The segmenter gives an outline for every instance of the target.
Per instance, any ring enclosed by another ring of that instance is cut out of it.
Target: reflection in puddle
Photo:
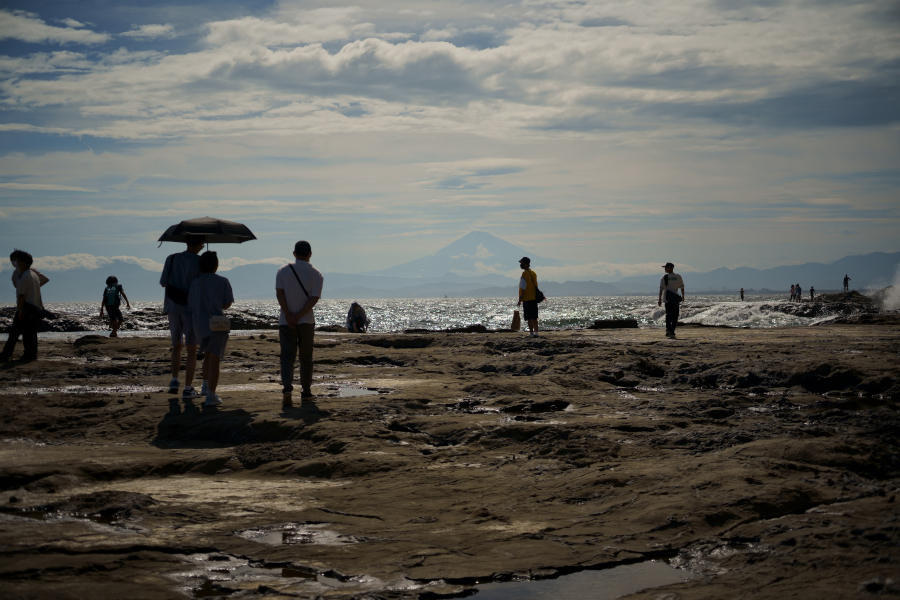
[[[645,589],[682,582],[694,578],[691,573],[670,567],[665,562],[647,561],[640,563],[620,566],[609,569],[584,571],[549,580],[482,584],[477,586],[478,594],[474,597],[481,600],[610,600]]]
[[[346,536],[333,531],[323,529],[328,523],[305,524],[299,523],[290,523],[273,527],[245,530],[237,533],[242,538],[270,545],[284,545],[307,544],[330,546],[338,546],[360,543],[359,539],[353,536]]]
[[[339,387],[339,397],[352,397],[356,396],[377,395],[380,393],[376,390],[371,390],[363,388]]]

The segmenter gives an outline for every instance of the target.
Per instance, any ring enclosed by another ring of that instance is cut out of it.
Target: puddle
[[[620,566],[609,569],[584,571],[548,580],[482,584],[477,586],[478,593],[473,597],[479,600],[611,600],[646,589],[686,581],[696,576],[691,573],[671,567],[662,561],[647,561],[640,563]]]
[[[346,536],[330,530],[324,529],[330,523],[316,523],[312,524],[296,523],[290,523],[279,526],[238,531],[237,535],[245,539],[269,545],[296,545],[307,544],[325,546],[340,546],[360,543],[360,539],[353,536]]]
[[[339,397],[351,397],[358,396],[377,395],[380,393],[376,390],[372,390],[363,388],[339,387]]]

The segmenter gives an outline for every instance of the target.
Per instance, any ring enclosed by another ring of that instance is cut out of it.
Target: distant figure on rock
[[[303,240],[296,242],[293,253],[296,261],[280,268],[276,275],[276,294],[281,310],[279,321],[279,336],[281,348],[280,366],[283,400],[284,405],[291,405],[292,401],[294,363],[299,352],[301,393],[301,400],[314,398],[311,388],[313,374],[313,358],[315,319],[313,309],[321,297],[324,279],[322,273],[310,263],[312,251],[309,242]]]
[[[224,312],[234,303],[232,288],[228,279],[215,274],[219,264],[216,252],[208,251],[199,257],[198,263],[201,273],[191,284],[188,299],[188,306],[191,310],[192,325],[194,333],[200,341],[200,350],[204,355],[202,392],[206,395],[205,406],[215,406],[223,403],[216,393],[220,372],[220,363],[224,356],[225,349],[229,336],[229,331],[213,331],[210,322],[212,316],[224,316]]]
[[[815,294],[815,290],[813,286],[811,286],[810,291],[810,300],[812,301],[814,298]]]
[[[530,257],[523,257],[520,261],[520,267],[523,271],[519,286],[517,306],[523,305],[524,318],[528,324],[529,330],[528,337],[538,337],[538,300],[537,296],[539,289],[536,274],[530,267]]]
[[[16,286],[16,299],[17,309],[8,333],[8,338],[0,355],[0,362],[8,362],[11,358],[14,348],[21,334],[24,350],[20,362],[29,362],[37,359],[37,328],[44,315],[40,288],[48,279],[32,269],[33,257],[27,252],[15,250],[9,259],[16,264],[12,279]]]
[[[365,333],[370,322],[363,307],[356,302],[353,302],[348,312],[346,324],[348,331],[352,333]]]
[[[843,280],[843,292],[847,293],[849,290],[849,282],[851,279],[846,273],[845,276]]]
[[[795,285],[792,284],[790,290],[790,300],[792,303],[795,299]]]
[[[124,321],[123,316],[120,310],[120,296],[125,299],[127,307],[130,311],[130,303],[124,292],[123,286],[119,284],[116,276],[109,276],[106,281],[106,286],[101,301],[99,316],[102,320],[105,307],[109,318],[111,330],[110,337],[117,337],[117,332]]]
[[[169,384],[169,393],[177,394],[180,386],[179,377],[182,347],[186,344],[187,350],[185,376],[186,380],[182,397],[187,399],[200,396],[192,386],[196,367],[198,339],[193,329],[191,311],[187,304],[191,283],[200,275],[199,260],[198,256],[204,245],[206,239],[201,235],[186,235],[186,251],[168,256],[160,278],[160,284],[165,290],[163,312],[167,314],[172,345],[171,360],[171,380]]]
[[[796,284],[795,289],[795,295],[797,303],[802,301],[802,289],[799,284]]]
[[[685,297],[685,293],[684,284],[681,276],[674,273],[674,263],[668,262],[663,267],[665,271],[665,275],[661,278],[658,306],[662,305],[665,295],[666,323],[666,337],[672,339],[676,339],[675,331],[680,311],[680,303],[684,301]],[[681,296],[679,297],[677,291],[681,289]]]
[[[742,287],[740,290],[740,300],[743,301],[744,301],[744,290]]]

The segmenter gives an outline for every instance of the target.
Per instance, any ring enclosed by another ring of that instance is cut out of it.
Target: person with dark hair
[[[799,284],[795,284],[795,291],[796,301],[798,302],[802,302],[802,289]]]
[[[224,316],[224,312],[234,303],[232,288],[228,279],[215,274],[218,268],[217,252],[208,251],[199,257],[200,276],[191,283],[188,300],[188,305],[191,310],[193,329],[200,341],[200,350],[204,353],[203,366],[203,383],[202,390],[206,392],[205,406],[216,406],[222,404],[222,400],[216,393],[220,372],[220,363],[223,358],[229,335],[229,331],[212,331],[210,324],[210,316]]]
[[[17,258],[17,268],[20,272],[16,287],[16,294],[17,310],[10,328],[7,341],[0,355],[0,362],[6,362],[11,359],[12,353],[20,335],[22,338],[24,349],[20,362],[29,362],[37,359],[37,325],[43,318],[43,307],[40,289],[41,285],[40,280],[36,272],[32,270],[33,258],[28,252],[18,251]]]
[[[660,289],[658,302],[658,306],[663,305],[663,299],[665,299],[666,318],[666,337],[672,339],[676,339],[675,331],[680,313],[680,303],[684,301],[685,297],[684,283],[680,275],[674,273],[674,263],[668,262],[663,266],[665,273],[660,283]],[[680,288],[681,296],[679,297],[677,292]]]
[[[530,257],[523,257],[519,262],[522,269],[523,273],[520,279],[518,295],[518,301],[516,306],[523,305],[524,317],[529,328],[529,337],[538,337],[538,305],[537,296],[538,284],[536,274],[530,267]]]
[[[130,303],[125,293],[122,285],[118,284],[118,279],[114,276],[109,276],[106,280],[106,287],[103,293],[101,301],[99,317],[103,319],[104,308],[106,308],[109,318],[111,330],[110,337],[117,337],[117,332],[124,321],[120,308],[120,296],[125,299],[128,309],[130,310]]]
[[[324,280],[323,275],[310,262],[312,252],[310,244],[306,241],[298,241],[295,245],[293,253],[296,260],[280,268],[276,275],[276,294],[281,310],[279,321],[279,336],[281,347],[280,363],[283,400],[284,405],[290,405],[292,401],[294,363],[299,353],[299,363],[301,391],[301,400],[312,399],[313,358],[315,319],[313,309],[321,297]]]
[[[14,249],[9,256],[13,269],[12,276],[11,278],[13,287],[16,287],[23,271],[19,267],[19,255],[22,251]],[[41,286],[45,285],[50,280],[36,269],[32,268],[31,269],[38,277]]]
[[[367,332],[367,328],[370,323],[365,310],[359,303],[354,301],[351,305],[347,316],[346,325],[349,333],[363,333]]]
[[[203,249],[205,238],[201,235],[186,235],[187,249],[183,252],[170,255],[166,260],[159,284],[165,289],[163,312],[167,314],[172,345],[171,360],[171,380],[169,384],[169,393],[177,394],[180,386],[179,377],[182,349],[186,344],[187,350],[183,398],[195,398],[199,396],[192,386],[196,365],[198,340],[193,330],[191,312],[187,304],[191,284],[200,274],[198,253]]]

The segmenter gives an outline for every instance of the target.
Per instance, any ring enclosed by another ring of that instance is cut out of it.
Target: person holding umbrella
[[[191,311],[188,305],[188,294],[192,282],[200,276],[199,253],[203,248],[205,240],[204,235],[185,235],[186,250],[180,253],[170,255],[166,260],[159,284],[165,289],[163,312],[167,314],[172,344],[171,361],[171,380],[169,384],[169,393],[177,394],[180,386],[179,377],[182,349],[186,344],[187,348],[187,357],[185,371],[185,386],[182,394],[183,398],[195,398],[199,396],[192,385],[196,367],[198,340],[193,328]]]

